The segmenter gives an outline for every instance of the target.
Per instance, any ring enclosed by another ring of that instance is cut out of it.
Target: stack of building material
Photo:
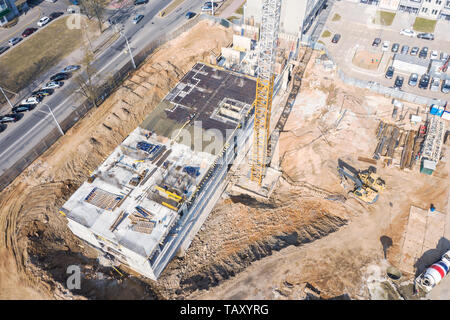
[[[376,134],[378,141],[378,143],[373,156],[373,159],[377,160],[383,157],[384,162],[388,165],[392,164],[399,167],[403,170],[405,168],[412,168],[416,154],[415,151],[418,152],[414,147],[415,140],[417,136],[417,131],[413,130],[405,130],[391,124],[381,121],[378,127]]]
[[[445,121],[436,115],[431,115],[428,125],[428,129],[423,146],[421,173],[431,174],[436,168],[437,163],[439,162],[443,143],[445,134]]]

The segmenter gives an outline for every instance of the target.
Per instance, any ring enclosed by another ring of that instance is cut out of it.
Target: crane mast
[[[257,182],[260,186],[265,173],[268,157],[268,153],[267,155],[273,90],[274,80],[274,66],[275,62],[279,28],[281,7],[281,0],[263,0],[262,15],[260,31],[258,65],[258,73],[256,89],[256,95],[254,104],[255,114],[252,153],[251,180]]]

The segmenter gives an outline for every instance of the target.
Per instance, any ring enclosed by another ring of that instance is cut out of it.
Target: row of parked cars
[[[0,132],[4,131],[6,127],[5,123],[12,122],[17,122],[23,117],[22,112],[29,111],[33,110],[44,98],[53,94],[55,89],[62,87],[65,83],[63,81],[68,79],[71,77],[71,73],[81,68],[77,65],[71,65],[66,67],[58,73],[50,77],[50,82],[46,83],[43,87],[33,92],[30,97],[21,101],[17,106],[13,107],[11,111],[12,113],[0,116]]]
[[[441,80],[438,78],[431,78],[429,74],[423,74],[419,80],[419,75],[416,73],[412,73],[409,78],[408,83],[409,86],[414,87],[418,84],[418,88],[422,89],[426,89],[428,88],[432,91],[438,91],[441,86],[441,92],[446,94],[450,92],[450,79],[443,80],[441,85]],[[401,89],[403,85],[404,80],[403,76],[398,75],[395,80],[394,84],[394,88]],[[394,75],[395,69],[393,66],[389,66],[386,72],[385,77],[389,79],[392,79]]]
[[[31,35],[39,29],[34,27],[30,27],[28,28],[27,28],[22,32],[21,37],[15,37],[11,38],[8,42],[9,46],[4,46],[0,47],[0,54],[4,53],[6,51],[11,47],[16,45],[17,44],[25,38]],[[42,17],[37,23],[37,27],[42,27],[49,23],[51,21],[64,14],[62,13],[64,12],[54,12],[49,15],[49,17]]]
[[[405,55],[409,53],[409,54],[413,56],[417,56],[420,58],[424,59],[428,58],[428,54],[430,53],[429,58],[432,59],[438,59],[446,61],[449,56],[447,52],[441,52],[440,56],[437,50],[430,51],[428,47],[423,47],[420,49],[419,47],[415,46],[410,49],[409,45],[404,45],[400,48],[400,43],[394,43],[390,47],[390,41],[384,41],[382,45],[382,51],[388,51],[391,47],[391,52],[396,53],[400,52],[400,53]],[[372,46],[378,47],[381,43],[381,38],[375,38],[372,44]]]

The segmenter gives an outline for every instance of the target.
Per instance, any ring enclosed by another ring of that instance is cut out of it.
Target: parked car
[[[411,37],[415,37],[417,35],[416,32],[411,29],[402,29],[400,32],[401,35],[403,35]]]
[[[419,78],[417,73],[412,73],[409,78],[408,85],[411,86],[416,86],[418,82]]]
[[[49,79],[52,81],[57,81],[66,80],[70,78],[70,75],[67,73],[58,73],[54,75]]]
[[[37,23],[37,24],[39,27],[43,27],[44,26],[50,22],[50,18],[45,16],[41,18]]]
[[[402,89],[401,88],[403,84],[404,80],[403,76],[397,76],[394,83],[394,88],[398,89]]]
[[[24,30],[22,34],[22,37],[26,37],[32,34],[39,29],[35,28],[28,28]]]
[[[385,74],[385,77],[388,79],[392,79],[394,74],[395,69],[394,68],[393,66],[389,66]]]
[[[417,33],[417,38],[429,40],[434,40],[434,34],[430,33],[419,33],[418,35]]]
[[[419,53],[419,58],[423,58],[423,59],[427,58],[428,52],[428,47],[423,47]]]
[[[52,12],[49,16],[50,19],[53,20],[64,14],[64,12]]]
[[[41,90],[34,91],[32,94],[33,97],[38,96],[43,97],[48,96],[52,94],[53,94],[54,90],[52,89],[39,89]]]
[[[335,34],[332,39],[332,43],[338,43],[339,39],[340,41],[341,35],[339,34]]]
[[[4,47],[0,47],[0,54],[1,54],[8,50],[10,48],[7,46],[2,46]]]
[[[36,104],[40,103],[43,99],[43,97],[41,96],[32,96],[26,99],[22,100],[20,104]]]
[[[0,133],[6,130],[7,126],[6,124],[0,124]]]
[[[379,38],[375,38],[372,44],[372,46],[374,46],[378,47],[381,42],[381,39]]]
[[[20,120],[23,116],[23,114],[17,113],[11,113],[13,114],[8,114],[1,116],[0,117],[0,123],[16,122]]]
[[[8,42],[10,46],[14,46],[15,45],[21,41],[22,41],[22,38],[20,37],[15,37],[11,39],[10,38],[9,42]]]
[[[448,59],[449,55],[449,54],[445,52],[441,52],[440,55],[440,60],[445,61]]]
[[[133,19],[133,24],[137,24],[138,23],[143,19],[144,15],[140,14],[136,15]]]
[[[431,51],[430,55],[430,59],[437,59],[438,57],[438,51],[434,50],[432,51]]]
[[[34,110],[33,109],[38,105],[34,104],[21,104],[21,105],[13,107],[12,110],[13,113],[18,113],[28,111]]]
[[[413,47],[411,50],[410,54],[414,56],[415,56],[417,55],[419,51],[419,47]]]
[[[441,92],[442,92],[446,94],[450,92],[450,79],[447,79],[442,82]]]
[[[52,82],[48,82],[42,89],[54,89],[62,87],[64,83],[61,81],[50,81]]]
[[[439,91],[440,83],[440,79],[438,78],[433,78],[430,85],[430,90],[435,92]]]
[[[401,54],[407,54],[409,50],[409,46],[407,45],[403,45],[401,49]]]
[[[78,65],[70,65],[61,70],[61,73],[67,73],[75,71],[80,69],[81,67]]]
[[[430,81],[430,76],[427,74],[423,74],[420,79],[418,87],[421,89],[427,89]]]
[[[148,0],[135,0],[134,5],[139,5],[148,3]]]
[[[196,13],[190,11],[188,12],[187,12],[185,16],[187,19],[191,19],[191,18],[195,17]]]
[[[390,46],[390,41],[384,41],[382,47],[382,51],[388,51],[388,50]]]
[[[397,53],[399,49],[400,45],[398,43],[394,43],[392,46],[391,50],[393,53]]]

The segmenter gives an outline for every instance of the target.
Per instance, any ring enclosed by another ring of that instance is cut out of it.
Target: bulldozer
[[[359,171],[355,169],[340,159],[338,161],[338,171],[342,179],[349,179],[353,181],[354,185],[354,189],[350,193],[357,198],[367,203],[371,204],[377,201],[380,191],[384,190],[385,186],[385,182],[375,173],[375,168],[371,167],[363,171]]]
[[[368,186],[378,192],[384,191],[385,187],[385,181],[379,177],[380,176],[375,173],[375,168],[371,166],[368,170],[361,171],[358,173],[358,177],[362,182],[364,185]]]

